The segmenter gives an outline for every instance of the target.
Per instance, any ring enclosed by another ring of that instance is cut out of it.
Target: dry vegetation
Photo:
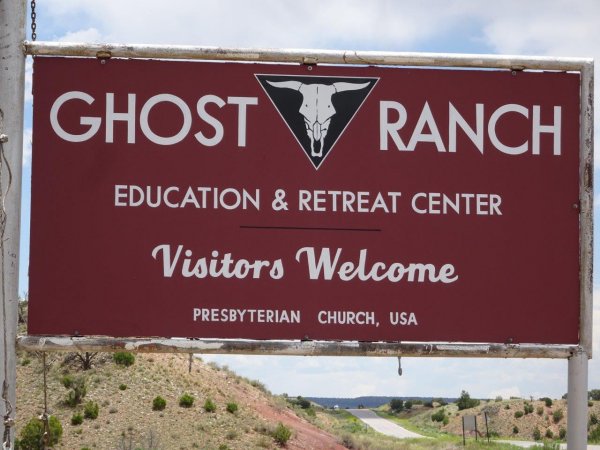
[[[78,360],[64,365],[65,354],[48,355],[47,391],[49,412],[60,420],[64,429],[61,441],[55,448],[72,450],[89,449],[115,450],[186,449],[273,449],[279,446],[272,434],[280,422],[293,433],[286,447],[293,449],[344,448],[337,444],[337,440],[294,413],[285,401],[272,397],[259,382],[247,380],[224,368],[194,359],[192,372],[188,374],[188,357],[184,355],[136,355],[135,363],[128,367],[116,365],[111,354],[98,354],[94,359],[90,370],[82,371]],[[43,412],[43,366],[39,354],[21,354],[18,363],[17,410],[17,434],[27,421]],[[86,379],[87,392],[82,403],[75,407],[66,406],[65,401],[69,390],[63,386],[64,376],[69,374],[75,377],[83,375]],[[71,425],[73,414],[84,414],[84,404],[89,401],[99,404],[99,413],[96,419],[84,419],[80,425]],[[189,408],[179,407],[179,399],[185,393],[192,395],[195,403]],[[167,401],[164,410],[153,410],[153,401],[159,395]],[[208,412],[204,409],[209,398],[216,406],[215,412]],[[226,410],[229,403],[238,407],[233,413]]]

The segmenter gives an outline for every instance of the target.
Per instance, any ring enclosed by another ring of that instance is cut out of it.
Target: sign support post
[[[14,434],[11,430],[15,413],[16,389],[16,339],[18,308],[18,265],[20,226],[21,180],[23,132],[24,90],[25,55],[23,49],[23,41],[25,40],[26,4],[24,0],[0,2],[0,22],[3,28],[0,34],[0,211],[0,248],[1,252],[0,289],[0,355],[0,374],[1,384],[0,413],[2,417],[0,424],[3,448],[13,448]]]
[[[569,450],[583,450],[587,448],[587,422],[588,408],[587,404],[588,400],[588,356],[584,350],[574,353],[568,361],[568,392],[567,397],[568,405],[567,446]]]

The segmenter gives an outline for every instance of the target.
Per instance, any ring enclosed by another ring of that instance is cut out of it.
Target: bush
[[[513,431],[512,429],[513,434],[518,434],[519,432],[519,428],[515,425],[514,427],[513,425]]]
[[[533,405],[529,404],[530,403],[525,403],[524,406],[524,414],[526,415],[532,413],[533,413],[534,409]]]
[[[443,422],[445,417],[446,417],[444,409],[441,409],[431,415],[431,420],[435,422]]]
[[[590,416],[590,423],[591,425],[595,425],[599,423],[598,418],[595,413],[592,413]]]
[[[502,396],[498,396],[495,398],[495,402],[501,402],[503,401],[503,397]]]
[[[449,424],[449,417],[445,416],[443,420],[443,425],[445,426]]]
[[[191,394],[184,393],[179,399],[179,406],[187,408],[192,407],[192,406],[194,402],[194,398]]]
[[[588,394],[590,399],[597,401],[600,400],[600,389],[592,389],[594,390],[590,390]]]
[[[566,429],[562,427],[559,430],[559,438],[562,440],[564,440],[566,436]]]
[[[553,404],[553,400],[548,397],[542,397],[544,398],[540,398],[540,400],[545,402],[545,406],[547,407],[551,407]]]
[[[217,408],[215,403],[211,400],[213,399],[208,398],[205,402],[203,407],[205,411],[211,413],[215,412]]]
[[[600,443],[600,426],[596,426],[595,428],[591,430],[588,436],[588,438],[589,442],[594,443]]]
[[[43,421],[37,418],[32,418],[21,431],[19,437],[16,441],[16,448],[23,450],[43,450],[42,438],[44,433],[44,426]],[[57,444],[61,437],[63,432],[62,426],[59,420],[53,416],[49,416],[49,445],[53,446]]]
[[[392,399],[389,404],[392,411],[398,413],[396,412],[401,412],[404,408],[404,401],[400,399]]]
[[[407,400],[404,404],[405,409],[409,410],[410,409],[411,409],[413,405],[413,401]]]
[[[541,434],[540,430],[536,427],[533,431],[533,433],[532,435],[534,440],[537,441],[541,440]]]
[[[560,409],[553,412],[553,419],[554,423],[559,423],[562,418],[563,420],[564,415],[562,409]]]
[[[517,411],[514,413],[514,417],[516,418],[520,418],[523,417],[524,413],[523,411]]]
[[[165,409],[166,405],[166,400],[160,396],[158,396],[153,399],[152,409],[155,411],[162,411]]]
[[[544,411],[543,407],[539,407],[536,409],[536,413],[540,416],[542,416]]]
[[[300,406],[302,409],[306,409],[310,408],[311,404],[309,400],[306,399],[301,396],[298,396],[297,399],[296,404]]]
[[[70,389],[64,402],[67,406],[74,407],[82,402],[83,399],[87,393],[86,379],[83,377],[79,377],[65,376],[62,380],[63,386]]]
[[[433,401],[428,401],[423,403],[424,406],[429,408],[433,408]]]
[[[463,390],[459,398],[456,403],[457,403],[458,409],[461,410],[472,408],[479,405],[480,401],[475,399],[471,399],[471,398],[468,392]]]
[[[135,357],[134,354],[127,352],[116,352],[113,356],[114,362],[118,365],[124,366],[127,367],[133,365],[135,361]]]
[[[98,416],[99,411],[99,407],[97,403],[92,401],[89,401],[85,404],[84,409],[84,418],[93,420],[97,418]]]
[[[68,389],[72,386],[74,381],[74,377],[68,373],[61,378],[61,383],[64,387]]]
[[[285,446],[287,442],[290,438],[292,434],[292,431],[282,423],[280,422],[276,428],[272,433],[272,436],[276,443],[282,446]]]
[[[226,409],[228,412],[233,414],[234,413],[238,410],[238,406],[236,403],[232,402],[231,403],[227,403],[226,408]]]
[[[549,428],[546,430],[545,437],[549,439],[553,439],[554,435],[551,429]]]
[[[125,384],[120,384],[119,386],[119,390],[123,391],[127,389],[128,386]]]
[[[71,425],[75,426],[77,425],[81,425],[83,422],[83,417],[81,414],[77,413],[75,415],[74,413],[71,419]]]

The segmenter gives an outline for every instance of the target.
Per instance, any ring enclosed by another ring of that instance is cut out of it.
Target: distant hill
[[[304,397],[309,400],[322,406],[327,408],[331,408],[337,405],[339,408],[358,408],[360,404],[366,408],[375,408],[388,403],[393,399],[398,399],[416,401],[429,402],[433,400],[433,397],[397,396],[364,396],[360,397],[351,398],[321,397]],[[450,403],[455,402],[457,398],[443,398],[445,402]]]

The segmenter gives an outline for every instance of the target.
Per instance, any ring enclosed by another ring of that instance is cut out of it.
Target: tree
[[[479,405],[480,401],[475,399],[472,399],[467,391],[463,390],[459,398],[456,403],[457,403],[458,409],[461,410],[472,408]]]
[[[593,389],[589,391],[589,398],[595,401],[600,401],[600,389]]]
[[[404,401],[400,399],[392,399],[389,404],[390,404],[390,409],[394,412],[401,412],[404,408]]]

